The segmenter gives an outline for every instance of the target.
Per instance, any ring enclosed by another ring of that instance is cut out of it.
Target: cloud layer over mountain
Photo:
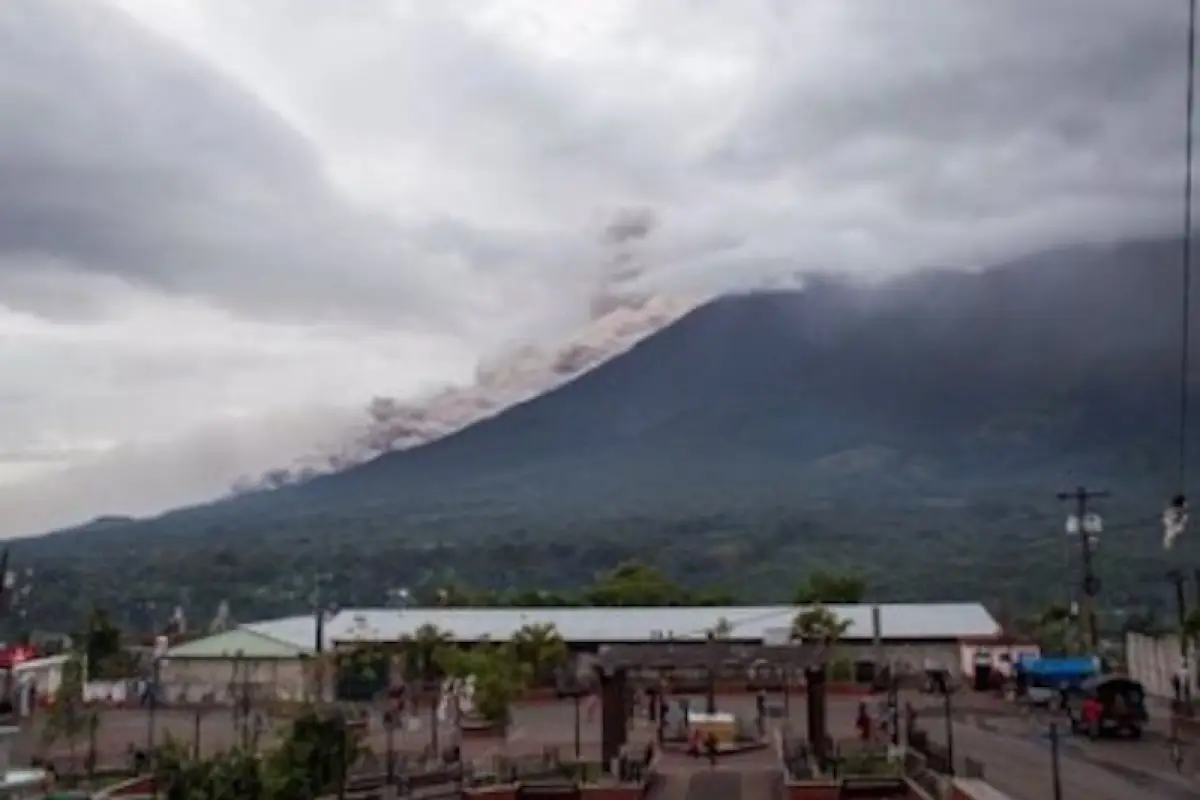
[[[615,254],[627,237],[651,231],[636,255],[635,294],[691,298],[820,267],[871,276],[930,265],[969,268],[1062,243],[1115,239],[1178,227],[1182,159],[1184,6],[1123,0],[1001,0],[981,5],[944,0],[781,3],[596,0],[554,5],[530,0],[363,0],[351,10],[316,0],[266,0],[248,5],[206,0],[43,0],[0,7],[0,371],[0,456],[10,473],[43,475],[0,492],[0,502],[29,510],[2,530],[11,534],[70,516],[155,507],[213,491],[218,479],[188,469],[190,447],[225,441],[226,480],[302,456],[359,429],[352,414],[372,396],[412,399],[449,384],[470,384],[478,364],[530,343],[551,354],[605,306],[595,287],[624,268]],[[142,480],[128,453],[160,452],[179,492]],[[293,436],[270,434],[282,420],[296,421]]]

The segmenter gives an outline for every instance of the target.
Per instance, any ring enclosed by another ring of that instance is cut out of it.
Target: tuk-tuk
[[[1073,731],[1095,738],[1108,734],[1127,734],[1132,738],[1139,738],[1149,718],[1145,703],[1145,692],[1142,683],[1125,677],[1115,676],[1100,676],[1086,680],[1077,691],[1071,692],[1067,702],[1067,710]]]

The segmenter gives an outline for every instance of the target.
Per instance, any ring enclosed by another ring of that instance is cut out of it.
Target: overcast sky
[[[0,4],[0,476],[0,534],[25,533],[107,512],[148,510],[214,493],[239,473],[263,468],[337,435],[372,395],[410,396],[469,376],[476,362],[509,343],[554,338],[582,320],[605,260],[598,234],[624,208],[650,208],[658,222],[647,282],[660,291],[728,289],[813,266],[876,275],[928,265],[969,267],[1046,246],[1179,228],[1187,5],[1181,0],[853,0],[570,0],[254,0],[38,0]]]

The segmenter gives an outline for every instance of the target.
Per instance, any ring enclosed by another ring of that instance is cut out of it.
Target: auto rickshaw
[[[1094,738],[1109,734],[1126,734],[1132,738],[1140,738],[1144,726],[1149,719],[1145,704],[1145,692],[1142,683],[1125,677],[1106,675],[1088,679],[1068,696],[1066,706],[1073,731]]]

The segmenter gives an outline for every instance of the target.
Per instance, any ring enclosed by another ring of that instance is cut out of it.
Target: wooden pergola
[[[603,645],[598,654],[598,667],[607,672],[623,669],[647,669],[663,671],[690,669],[714,670],[720,672],[752,669],[761,667],[790,670],[803,670],[823,666],[827,657],[826,646],[818,643],[783,645],[738,642],[717,639],[692,641],[662,641],[634,644]]]
[[[737,642],[719,639],[691,642],[652,642],[641,644],[612,644],[600,649],[596,665],[601,673],[611,674],[619,670],[647,678],[647,673],[657,676],[673,675],[677,677],[690,674],[692,679],[725,680],[745,675],[746,679],[785,680],[784,675],[797,675],[810,669],[823,667],[827,656],[826,646],[817,643],[781,645]]]
[[[660,677],[673,676],[672,680],[682,672],[699,672],[708,695],[707,704],[709,711],[714,711],[716,687],[719,676],[740,672],[749,678],[757,671],[773,672],[783,677],[784,704],[786,710],[788,676],[805,675],[806,683],[822,688],[808,693],[810,704],[815,700],[821,707],[810,710],[810,719],[824,728],[823,691],[827,649],[824,644],[815,642],[778,645],[710,639],[689,641],[669,640],[632,644],[615,644],[603,646],[597,655],[596,670],[602,696],[602,752],[607,760],[614,758],[626,741],[630,698],[627,680],[631,673],[657,673]]]

